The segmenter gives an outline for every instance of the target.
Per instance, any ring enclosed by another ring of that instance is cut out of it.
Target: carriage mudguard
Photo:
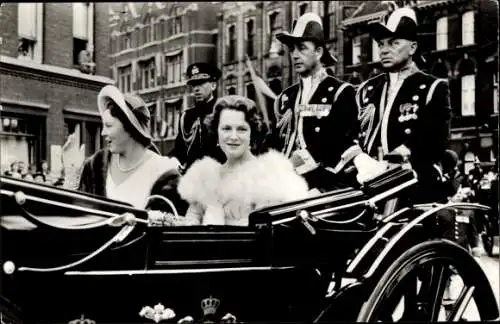
[[[383,226],[379,228],[375,235],[359,250],[355,256],[349,263],[346,272],[346,277],[357,278],[361,280],[376,279],[380,273],[384,271],[391,262],[409,248],[420,242],[433,238],[440,238],[440,233],[436,228],[436,213],[447,208],[465,209],[488,210],[488,206],[477,204],[456,202],[458,203],[436,204],[426,204],[403,208],[392,214],[385,217],[382,221]]]

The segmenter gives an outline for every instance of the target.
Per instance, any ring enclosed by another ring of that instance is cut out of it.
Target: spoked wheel
[[[420,321],[424,322],[477,320],[486,321],[498,320],[499,315],[497,303],[490,284],[479,264],[469,254],[466,250],[454,243],[442,240],[435,240],[416,245],[403,254],[392,264],[379,281],[368,299],[364,304],[358,317],[359,322],[377,322]]]

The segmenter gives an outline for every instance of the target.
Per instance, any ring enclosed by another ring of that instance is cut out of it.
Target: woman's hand
[[[79,145],[79,140],[77,137],[77,132],[79,129],[77,128],[74,133],[70,134],[66,142],[62,148],[62,163],[64,168],[79,168],[82,166],[85,159],[85,144]]]

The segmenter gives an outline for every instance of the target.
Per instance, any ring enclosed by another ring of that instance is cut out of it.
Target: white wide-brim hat
[[[134,128],[144,137],[151,140],[150,123],[150,113],[144,101],[137,96],[129,94],[124,94],[116,87],[111,85],[107,85],[99,92],[97,101],[99,112],[102,116],[108,105],[109,101],[113,101],[124,113]]]

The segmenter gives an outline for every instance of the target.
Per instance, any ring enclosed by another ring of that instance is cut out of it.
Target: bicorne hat
[[[198,84],[205,82],[211,81],[215,82],[220,78],[222,73],[217,67],[212,64],[203,62],[199,63],[194,63],[188,66],[186,71],[187,83],[191,85]]]
[[[384,17],[383,21],[371,23],[369,26],[370,34],[377,42],[385,38],[399,38],[413,41],[417,41],[417,18],[414,10],[410,8],[405,7],[403,8],[397,8],[389,14]]]
[[[338,60],[330,54],[325,45],[325,39],[322,21],[318,15],[314,13],[306,13],[298,18],[298,20],[293,24],[292,33],[284,32],[278,33],[276,36],[279,41],[290,47],[293,45],[303,41],[312,41],[322,46],[324,50],[320,61],[326,66],[333,66]]]

